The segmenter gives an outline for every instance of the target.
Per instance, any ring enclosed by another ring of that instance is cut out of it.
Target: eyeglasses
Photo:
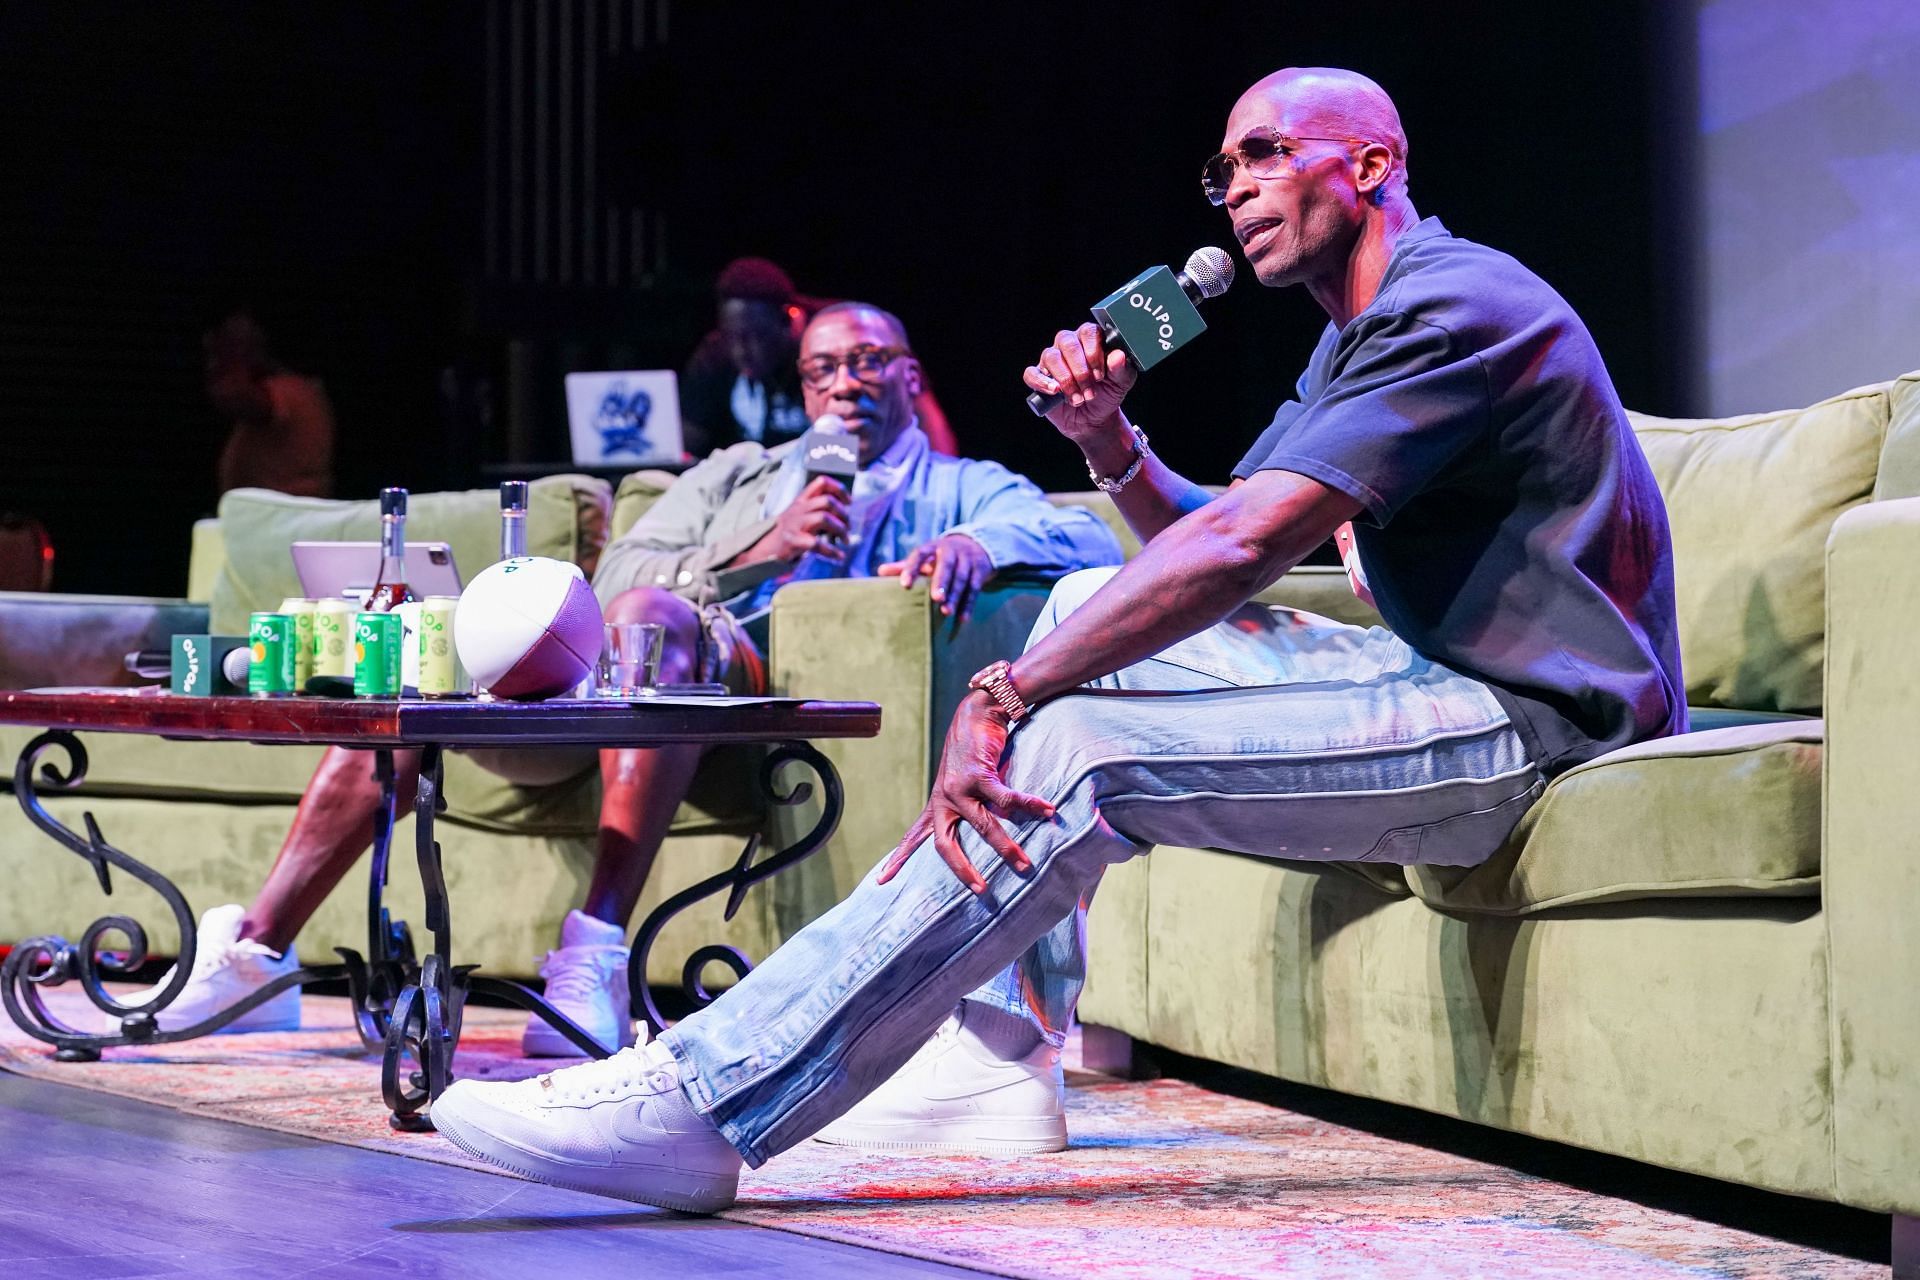
[[[1368,145],[1374,140],[1357,137],[1315,137],[1283,134],[1270,126],[1257,126],[1246,134],[1235,149],[1215,155],[1205,163],[1202,175],[1203,191],[1209,203],[1219,207],[1225,203],[1236,165],[1244,163],[1254,178],[1273,177],[1283,161],[1292,155],[1297,148],[1293,144],[1309,141],[1326,141]]]
[[[913,354],[905,347],[885,347],[861,344],[838,356],[818,355],[797,362],[801,379],[808,388],[818,391],[828,390],[836,379],[839,369],[844,365],[856,380],[866,383],[877,382],[894,359]]]

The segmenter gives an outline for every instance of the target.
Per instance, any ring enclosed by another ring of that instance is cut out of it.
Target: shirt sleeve
[[[1478,353],[1464,348],[1447,330],[1405,315],[1390,314],[1368,319],[1343,345],[1336,373],[1320,396],[1294,413],[1277,415],[1268,454],[1247,471],[1281,469],[1304,475],[1345,493],[1363,506],[1374,524],[1383,526],[1466,449],[1485,439],[1492,423],[1487,379]]]
[[[1245,479],[1261,468],[1266,458],[1272,453],[1303,407],[1302,402],[1308,398],[1307,386],[1312,367],[1311,363],[1296,379],[1295,390],[1296,398],[1285,402],[1276,412],[1270,424],[1262,433],[1230,474],[1236,479]],[[1322,336],[1321,347],[1330,341],[1330,336]],[[1317,346],[1315,356],[1320,354]]]
[[[1015,567],[1069,571],[1081,568],[1120,564],[1123,558],[1118,542],[1103,521],[1081,507],[1054,507],[1031,481],[992,461],[966,461],[960,483],[959,522],[945,532],[966,534],[983,547],[996,572]]]
[[[707,541],[714,518],[742,478],[743,473],[761,453],[757,446],[741,445],[719,452],[686,472],[668,488],[626,533],[603,549],[592,583],[603,605],[625,590],[641,586],[657,586],[696,601],[730,595],[782,568],[777,562],[764,562],[739,577],[741,570],[727,571],[722,567],[752,546],[773,526],[773,519],[757,520]]]
[[[1275,450],[1304,408],[1297,400],[1289,400],[1280,406],[1270,424],[1261,434],[1243,458],[1232,470],[1232,478],[1245,479],[1264,467],[1267,459]]]

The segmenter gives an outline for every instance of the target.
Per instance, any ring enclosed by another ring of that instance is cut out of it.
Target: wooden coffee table
[[[293,985],[346,980],[364,1043],[383,1052],[383,1093],[397,1128],[426,1128],[421,1110],[446,1087],[466,995],[479,991],[531,1010],[593,1057],[610,1053],[530,989],[451,964],[449,909],[434,818],[444,806],[442,752],[457,747],[642,747],[684,744],[767,744],[760,783],[775,804],[800,804],[812,795],[809,783],[782,788],[775,775],[796,763],[818,778],[824,802],[819,822],[791,846],[759,859],[760,836],[750,837],[735,867],[668,898],[644,920],[633,942],[629,973],[634,1008],[656,1033],[664,1024],[645,978],[649,951],[667,920],[701,899],[726,891],[730,919],[749,888],[814,853],[837,827],[844,801],[838,775],[809,739],[874,736],[881,710],[873,703],[669,694],[638,700],[557,700],[529,703],[470,700],[183,697],[158,689],[0,691],[0,722],[45,728],[21,751],[12,776],[16,798],[32,823],[93,867],[104,893],[112,893],[110,867],[152,886],[173,910],[182,943],[171,980],[144,1004],[125,1004],[106,992],[103,983],[145,962],[146,930],[127,915],[103,915],[73,943],[51,934],[20,941],[0,968],[0,1002],[23,1031],[55,1046],[62,1060],[96,1060],[104,1047],[180,1041],[211,1033]],[[384,799],[370,866],[367,956],[343,948],[339,965],[308,966],[282,976],[241,1003],[191,1027],[161,1032],[155,1019],[183,989],[193,964],[198,921],[173,882],[108,842],[89,812],[81,835],[52,817],[41,802],[41,792],[70,790],[84,782],[88,758],[78,732],[137,733],[174,739],[341,746],[369,750]],[[410,931],[381,905],[396,810],[393,759],[396,749],[421,752],[415,840],[432,949],[416,964]],[[40,991],[77,980],[93,1005],[121,1021],[118,1032],[96,1034],[62,1023],[47,1010]],[[716,960],[744,976],[751,964],[736,948],[709,945],[689,957],[684,985],[695,1003],[708,1002],[699,971]],[[125,957],[100,951],[101,938],[115,933],[126,939]],[[55,749],[65,754],[65,768],[42,760]]]

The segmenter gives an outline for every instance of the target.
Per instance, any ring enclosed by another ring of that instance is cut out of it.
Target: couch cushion
[[[1628,746],[1570,770],[1555,780],[1508,840],[1487,862],[1475,868],[1407,867],[1407,878],[1415,893],[1435,908],[1502,915],[1523,915],[1556,907],[1652,898],[1771,896],[1811,896],[1819,892],[1823,721],[1804,719],[1711,729]]]
[[[379,532],[378,501],[338,501],[295,497],[267,490],[243,489],[228,492],[220,501],[220,546],[227,560],[211,587],[211,626],[216,633],[244,634],[250,612],[276,607],[283,598],[301,593],[288,547],[298,540],[375,540]],[[610,489],[605,481],[585,476],[562,475],[535,480],[529,485],[527,540],[528,553],[571,561],[590,569],[605,538]],[[499,539],[498,493],[490,489],[414,495],[409,502],[408,539],[448,541],[464,576],[470,578],[497,558]]]
[[[1891,382],[1847,392],[1807,408],[1718,419],[1678,420],[1629,415],[1666,500],[1674,547],[1677,611],[1689,703],[1817,713],[1822,704],[1821,671],[1824,648],[1824,547],[1831,525],[1842,512],[1871,498],[1889,423]]]

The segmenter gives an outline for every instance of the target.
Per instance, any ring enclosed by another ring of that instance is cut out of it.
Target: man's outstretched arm
[[[1361,509],[1355,500],[1308,477],[1284,471],[1263,471],[1174,523],[1012,666],[1014,691],[1027,703],[1043,701],[1145,658],[1219,621],[1298,562]],[[1010,729],[1008,715],[985,691],[975,690],[957,707],[928,804],[876,878],[887,882],[930,834],[936,853],[973,892],[985,893],[987,885],[959,843],[960,824],[968,825],[1016,871],[1025,872],[1031,864],[1000,821],[1051,817],[1049,799],[1012,791],[998,772]]]

